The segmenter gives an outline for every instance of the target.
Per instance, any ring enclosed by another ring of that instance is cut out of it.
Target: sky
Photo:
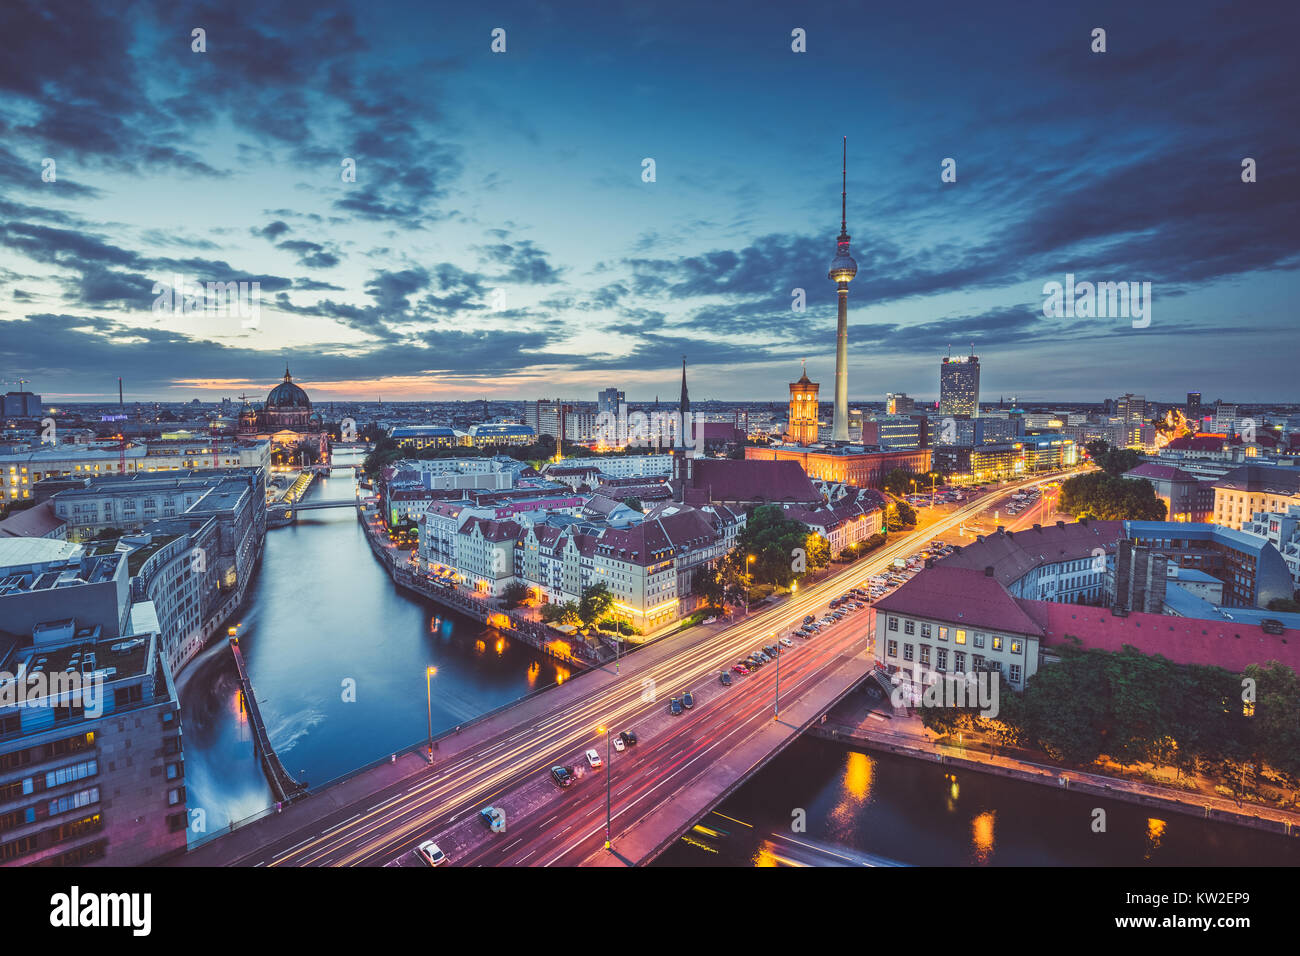
[[[839,229],[842,138],[848,137],[847,216],[858,272],[849,289],[849,396],[876,402],[892,391],[934,400],[944,354],[981,356],[983,400],[1097,401],[1129,391],[1173,400],[1190,390],[1236,402],[1300,401],[1295,386],[1300,249],[1300,153],[1294,44],[1300,6],[1273,2],[1085,3],[559,3],[97,2],[6,0],[0,21],[0,378],[9,390],[22,378],[48,402],[115,398],[120,375],[129,399],[184,400],[263,393],[289,369],[316,400],[588,399],[614,385],[636,402],[675,395],[685,355],[694,399],[783,401],[803,359],[826,400],[833,396],[836,292],[826,275]],[[1151,283],[1147,318],[1044,315],[1045,283]],[[257,319],[207,308],[191,312],[157,307],[178,274],[190,282],[258,282]],[[1255,182],[1242,182],[1245,158],[1254,159]]]

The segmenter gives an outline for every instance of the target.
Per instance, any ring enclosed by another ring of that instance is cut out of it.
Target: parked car
[[[638,744],[638,737],[634,731],[625,731],[620,733],[620,738],[624,740],[629,747]]]
[[[806,615],[802,622],[806,625],[814,623],[815,619],[813,615]]]
[[[790,638],[786,637],[781,637],[779,640],[780,644],[786,647],[793,647],[793,642]]]
[[[569,787],[573,783],[574,778],[568,767],[557,765],[550,768],[550,773],[552,778],[556,784],[563,788]]]
[[[489,829],[493,828],[497,811],[495,807],[487,807],[479,811],[479,817]]]
[[[691,691],[686,691],[683,696],[682,701],[683,706],[687,709],[691,709],[694,705],[694,699]]]
[[[733,666],[732,670],[736,673],[743,676],[750,674],[750,668],[743,662],[738,662]]]
[[[617,736],[612,739],[613,748],[617,752],[623,752],[625,748],[625,744],[621,737]]]
[[[445,862],[447,858],[444,852],[432,841],[425,841],[417,847],[417,855],[429,866],[438,866]]]
[[[683,710],[681,702],[676,696],[670,699],[669,711],[672,716],[678,716],[682,714]]]
[[[724,670],[719,674],[719,682],[724,686],[731,686],[733,682],[730,673]]]
[[[588,749],[585,753],[585,757],[588,763],[591,768],[599,768],[602,764],[602,760],[596,749]]]

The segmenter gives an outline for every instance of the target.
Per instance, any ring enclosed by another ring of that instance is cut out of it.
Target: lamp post
[[[612,794],[611,777],[612,765],[610,747],[610,729],[601,725],[597,730],[605,735],[606,743],[606,773],[607,807],[605,833],[605,842],[604,849],[611,850],[611,812]]]
[[[432,763],[433,757],[433,746],[431,712],[431,679],[436,673],[436,667],[430,666],[426,668],[426,688],[428,715],[428,755],[430,763]]]
[[[754,560],[754,555],[747,555],[746,566],[746,617],[748,617],[750,610],[750,589],[752,582],[752,573],[749,569]]]

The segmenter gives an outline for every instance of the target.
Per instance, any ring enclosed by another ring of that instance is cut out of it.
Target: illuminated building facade
[[[979,413],[980,368],[978,356],[972,354],[965,358],[945,357],[942,361],[940,373],[940,391],[939,414],[945,416],[963,416],[977,417]]]
[[[808,377],[805,368],[799,380],[788,385],[790,393],[788,425],[785,437],[788,442],[798,445],[808,445],[816,443],[818,438],[819,396],[819,384],[811,381]]]
[[[897,468],[919,475],[929,473],[931,466],[931,452],[929,448],[906,450],[873,452],[788,446],[756,447],[745,447],[746,460],[785,461],[797,461],[810,479],[846,484],[861,488],[879,488],[886,474]]]

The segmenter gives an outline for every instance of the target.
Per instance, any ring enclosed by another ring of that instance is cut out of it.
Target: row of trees
[[[1040,748],[1054,759],[1077,765],[1090,765],[1102,754],[1125,766],[1144,762],[1177,768],[1180,774],[1197,770],[1222,771],[1251,761],[1265,764],[1294,778],[1300,776],[1300,679],[1293,670],[1277,662],[1249,666],[1240,677],[1218,667],[1176,664],[1161,656],[1148,656],[1131,647],[1115,652],[1064,645],[1059,663],[1047,665],[1030,679],[1022,696],[1001,682],[997,718],[980,718],[977,709],[923,708],[920,716],[927,727],[943,734],[975,729],[1008,744]]]
[[[928,493],[932,487],[940,487],[945,484],[946,474],[938,468],[922,474],[916,474],[901,468],[894,468],[882,478],[882,489],[892,495],[900,497],[914,493]]]
[[[788,517],[778,505],[756,507],[751,514],[735,548],[722,558],[715,569],[696,574],[694,590],[714,605],[739,602],[756,591],[769,593],[774,587],[788,587],[804,573],[826,567],[830,559],[829,543],[819,535],[811,532],[800,522]]]

